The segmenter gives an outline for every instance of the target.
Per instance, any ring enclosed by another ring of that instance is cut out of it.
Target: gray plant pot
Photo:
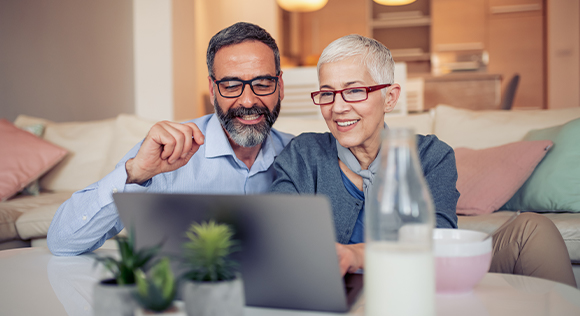
[[[135,311],[134,316],[148,316],[152,315],[157,316],[188,316],[185,310],[185,306],[183,301],[174,301],[172,305],[176,308],[175,309],[171,311],[167,310],[163,312],[155,313],[148,311],[147,311],[142,307],[137,308]]]
[[[242,278],[239,276],[235,279],[230,281],[212,282],[202,282],[186,281],[183,287],[182,299],[185,303],[185,308],[188,316],[242,316],[245,303],[243,284]]]
[[[133,316],[134,312],[138,305],[132,295],[133,291],[135,291],[136,285],[131,285],[119,286],[109,281],[113,279],[108,279],[95,284],[93,291],[93,316]]]

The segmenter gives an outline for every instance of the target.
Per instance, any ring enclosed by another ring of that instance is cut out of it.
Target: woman
[[[273,163],[278,175],[272,186],[272,192],[306,194],[324,194],[330,198],[333,212],[337,239],[337,248],[342,274],[364,268],[364,207],[374,176],[378,169],[381,140],[381,132],[385,127],[384,114],[392,111],[401,92],[400,86],[392,81],[394,65],[389,49],[377,41],[357,35],[349,35],[335,41],[325,48],[318,62],[318,70],[320,91],[312,93],[313,102],[318,105],[331,133],[307,133],[294,138]],[[538,215],[523,214],[493,238],[494,256],[490,272],[515,273],[542,277],[576,286],[569,258],[561,235],[550,220]],[[436,211],[436,223],[438,228],[457,228],[457,218],[455,212],[459,193],[456,188],[457,173],[453,149],[433,135],[417,135],[418,154],[425,177],[433,198]]]

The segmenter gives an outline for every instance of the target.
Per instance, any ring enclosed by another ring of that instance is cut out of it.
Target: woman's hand
[[[364,243],[344,245],[336,242],[336,248],[339,262],[339,266],[341,271],[341,275],[344,276],[347,272],[351,273],[355,273],[358,269],[364,269]]]

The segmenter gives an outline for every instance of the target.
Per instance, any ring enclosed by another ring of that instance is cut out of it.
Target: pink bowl
[[[453,294],[470,292],[489,270],[491,262],[492,252],[492,238],[482,241],[486,234],[481,232],[459,229],[435,229],[433,238],[434,244],[435,263],[436,271],[436,287],[437,293],[444,293]]]

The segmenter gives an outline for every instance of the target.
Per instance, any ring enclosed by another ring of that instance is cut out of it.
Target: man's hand
[[[155,124],[150,130],[142,144],[136,156],[126,162],[127,179],[126,183],[143,183],[158,174],[172,171],[184,166],[197,151],[204,142],[204,136],[199,129],[194,123],[181,124],[167,121],[163,121]]]
[[[341,275],[344,276],[347,272],[354,273],[358,270],[364,268],[364,243],[344,245],[342,244],[336,243],[336,248],[339,262],[339,266],[341,271]]]

